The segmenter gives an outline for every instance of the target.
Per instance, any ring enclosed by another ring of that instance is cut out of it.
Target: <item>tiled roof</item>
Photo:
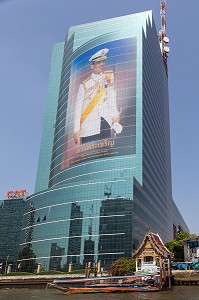
[[[143,241],[138,249],[134,252],[133,257],[136,257],[138,255],[145,245],[148,239],[152,247],[157,253],[163,257],[166,257],[171,256],[171,252],[168,249],[164,244],[160,236],[159,236],[157,232],[156,234],[150,231],[148,231],[145,236],[143,240]]]

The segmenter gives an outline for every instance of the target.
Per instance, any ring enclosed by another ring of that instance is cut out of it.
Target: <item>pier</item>
[[[174,280],[174,284],[177,285],[198,285],[199,283],[199,270],[172,270],[172,272]]]

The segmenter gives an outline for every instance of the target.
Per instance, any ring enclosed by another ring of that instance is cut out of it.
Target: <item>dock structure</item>
[[[174,280],[174,284],[177,285],[199,285],[199,270],[173,270],[172,272]]]

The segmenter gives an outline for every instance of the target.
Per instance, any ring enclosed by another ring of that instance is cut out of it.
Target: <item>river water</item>
[[[0,289],[0,299],[7,300],[57,300],[69,299],[72,300],[129,300],[133,299],[134,300],[199,300],[199,285],[197,286],[176,286],[171,289],[166,291],[145,293],[141,292],[137,293],[107,294],[92,294],[66,295],[59,291],[51,288],[47,289],[34,289],[30,288],[20,289],[15,288],[9,289]]]

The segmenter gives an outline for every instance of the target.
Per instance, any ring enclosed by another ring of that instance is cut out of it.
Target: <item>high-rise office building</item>
[[[12,263],[16,261],[18,257],[18,255],[17,257],[20,240],[20,236],[23,216],[25,208],[25,198],[14,198],[10,199],[0,200],[0,222],[1,220],[0,233],[1,240],[0,243],[0,261],[5,261],[8,256],[9,259]]]
[[[177,228],[188,229],[172,198],[169,122],[168,79],[166,62],[161,50],[151,10],[141,13],[70,27],[65,43],[56,44],[53,51],[48,97],[39,160],[35,192],[30,198],[25,215],[22,232],[24,232],[20,247],[30,246],[34,257],[46,269],[57,266],[64,271],[72,261],[74,269],[84,267],[87,262],[95,263],[101,259],[102,267],[106,267],[117,258],[123,256],[130,257],[133,250],[138,247],[148,229],[158,232],[164,241],[171,240]],[[28,218],[34,212],[33,224],[27,224]]]

